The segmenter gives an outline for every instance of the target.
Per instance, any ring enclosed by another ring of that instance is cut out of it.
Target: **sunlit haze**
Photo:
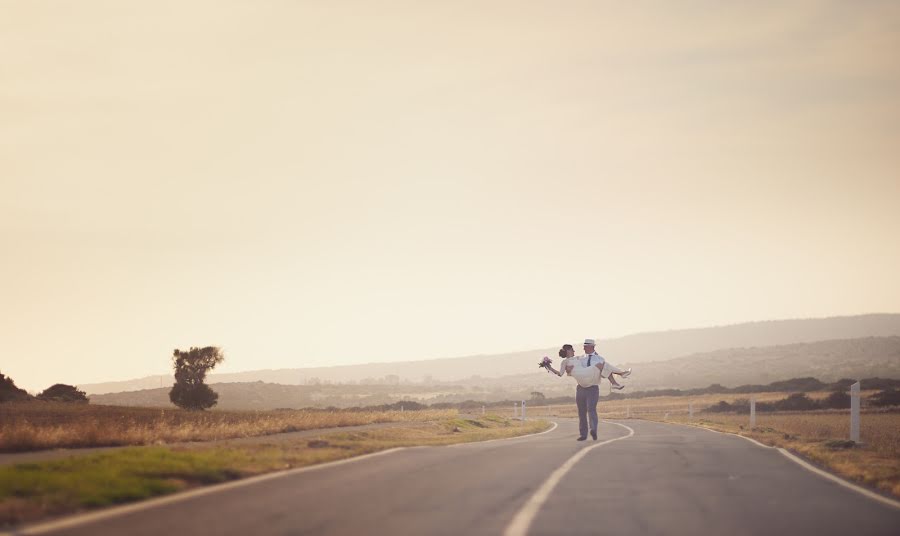
[[[552,2],[306,2],[248,1],[130,2],[4,0],[0,9],[0,370],[31,391],[59,382],[75,384],[167,373],[173,348],[221,345],[227,357],[219,372],[418,359],[542,348],[587,337],[606,338],[637,332],[761,320],[900,311],[900,3],[894,2]]]

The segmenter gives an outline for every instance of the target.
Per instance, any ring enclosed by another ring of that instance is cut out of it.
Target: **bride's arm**
[[[559,371],[553,368],[552,365],[547,365],[546,368],[551,371],[558,376],[562,376],[562,372]]]

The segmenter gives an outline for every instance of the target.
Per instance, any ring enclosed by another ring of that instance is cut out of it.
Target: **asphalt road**
[[[406,449],[360,460],[257,482],[55,531],[54,535],[155,535],[159,534],[274,535],[335,535],[504,534],[518,514],[559,467],[593,442],[576,442],[576,422],[559,419],[559,427],[550,433],[518,439],[446,447]],[[528,534],[559,535],[571,534],[748,535],[900,535],[900,510],[880,503],[806,470],[774,450],[761,448],[743,439],[688,427],[630,420],[621,422],[635,431],[633,436],[590,449],[578,460],[538,506],[526,527]],[[626,428],[605,422],[601,426],[600,441],[628,435]]]

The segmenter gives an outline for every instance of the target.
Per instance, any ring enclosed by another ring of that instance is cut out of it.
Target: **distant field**
[[[695,414],[723,400],[730,403],[740,399],[749,399],[751,394],[710,394],[695,396],[670,396],[633,399],[609,399],[602,396],[597,409],[603,418],[625,418],[629,413],[633,417],[653,417],[662,416],[668,413],[672,418],[681,414],[688,415],[690,404],[693,404]],[[547,406],[543,405],[535,405],[527,409],[537,416],[557,416],[572,417],[577,415],[573,391],[572,404]],[[766,392],[751,395],[759,402],[770,402],[783,399],[790,393],[780,392]],[[831,393],[829,391],[807,393],[811,399],[823,399]],[[861,392],[863,400],[877,392],[873,390]],[[504,414],[512,414],[513,408],[503,409]],[[493,410],[499,412],[499,407]]]
[[[143,445],[238,438],[314,429],[392,422],[423,422],[456,417],[457,410],[391,411],[337,411],[333,412],[297,410],[251,411],[220,411],[192,412],[175,409],[156,409],[40,402],[0,404],[0,451],[9,452],[56,448]]]

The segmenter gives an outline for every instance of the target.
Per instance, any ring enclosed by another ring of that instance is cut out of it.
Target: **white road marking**
[[[504,532],[504,536],[522,536],[526,535],[534,518],[553,490],[569,470],[589,452],[598,447],[633,436],[635,432],[632,428],[619,423],[604,421],[624,428],[629,431],[627,435],[604,441],[581,449],[550,475],[515,515]]]
[[[776,450],[789,459],[804,468],[818,475],[866,497],[897,509],[900,509],[900,501],[895,500],[876,493],[815,466],[784,448],[766,445],[752,438],[734,433],[715,430],[701,426],[681,423],[662,423],[658,421],[646,421],[649,422],[656,422],[662,424],[671,424],[687,426],[700,429],[719,434],[739,437],[748,441],[759,447],[770,450]]]

